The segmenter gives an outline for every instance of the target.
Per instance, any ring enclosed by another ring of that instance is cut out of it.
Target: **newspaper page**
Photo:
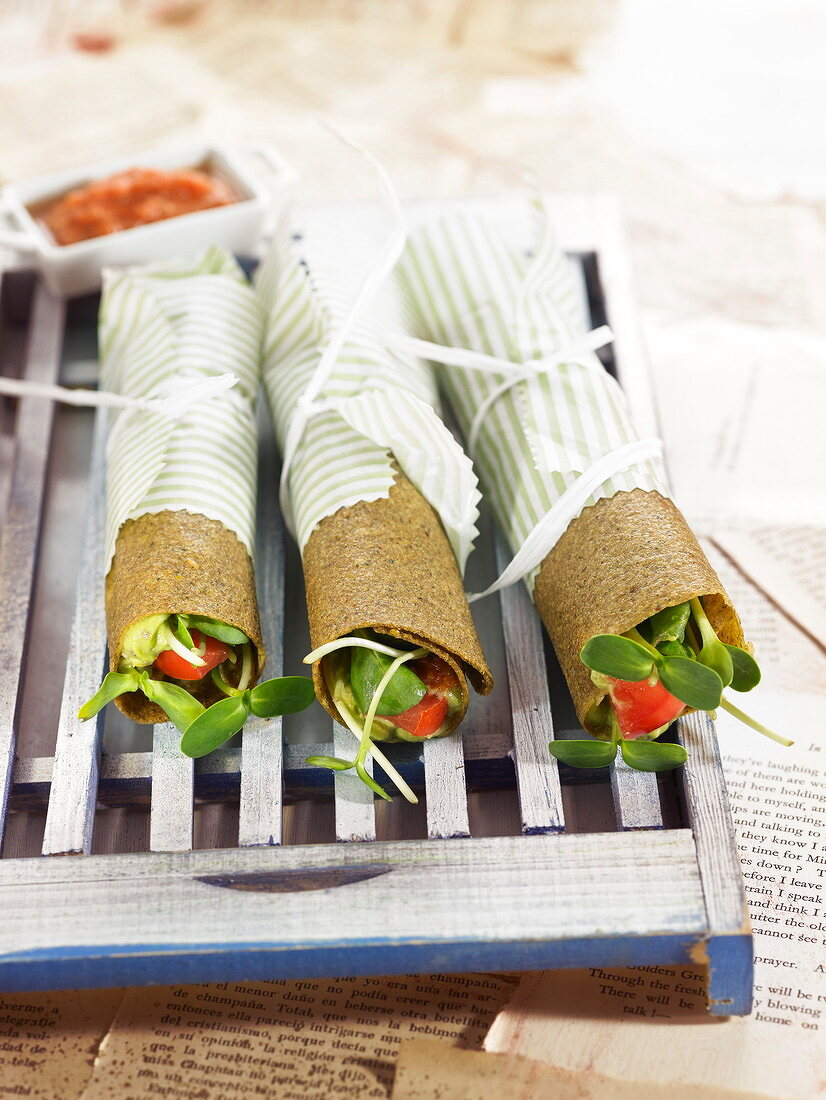
[[[826,652],[826,527],[803,525],[780,528],[766,525],[739,531],[726,529],[716,530],[711,540],[745,575],[803,631]]]
[[[826,404],[826,376],[822,368],[826,352],[826,339],[790,328],[771,329],[707,316],[675,324],[661,318],[647,326],[646,335],[676,501],[699,533],[715,536],[720,529],[826,527],[822,470],[826,461],[826,436],[822,429],[822,411]]]
[[[755,958],[755,1003],[751,1017],[716,1019],[706,1015],[705,972],[695,966],[606,967],[526,976],[511,1003],[496,1020],[485,1042],[487,1051],[517,1053],[571,1070],[590,1070],[627,1080],[729,1087],[782,1098],[809,1098],[821,1095],[826,1079],[826,890],[826,830],[824,823],[826,748],[822,741],[824,694],[762,691],[752,707],[768,725],[790,732],[798,741],[790,751],[765,741],[722,714],[718,726],[753,925]]]
[[[32,1100],[78,1100],[91,1075],[94,1057],[123,996],[123,990],[92,990],[49,993],[9,993],[0,997],[0,1097],[28,1097]]]
[[[518,977],[504,974],[440,975],[233,983],[129,990],[100,1051],[83,1100],[139,1100],[162,1097],[172,1100],[220,1100],[261,1096],[290,1100],[325,1100],[329,1097],[382,1098],[389,1094],[400,1044],[407,1038],[424,1037],[477,1050],[496,1012],[512,993]]]
[[[482,1053],[448,1046],[431,1040],[409,1039],[401,1046],[392,1096],[392,1100],[499,1100],[503,1098],[552,1098],[556,1100],[662,1100],[661,1086],[635,1081],[613,1079],[588,1070],[574,1072],[515,1055]],[[669,1085],[668,1100],[759,1100],[759,1094],[709,1087]]]

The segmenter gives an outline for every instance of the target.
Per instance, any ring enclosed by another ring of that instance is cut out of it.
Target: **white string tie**
[[[468,450],[474,454],[481,428],[487,415],[498,400],[514,386],[566,364],[579,366],[585,369],[605,374],[603,366],[588,361],[586,356],[610,343],[615,338],[609,326],[603,325],[563,344],[550,355],[525,362],[516,362],[467,349],[450,347],[403,335],[391,337],[388,342],[395,349],[411,352],[433,361],[466,370],[473,370],[483,373],[507,375],[505,380],[488,394],[475,413],[467,435]]]
[[[480,593],[467,593],[469,602],[474,602],[522,580],[538,567],[554,547],[572,522],[581,512],[590,496],[602,483],[638,463],[661,456],[664,446],[659,438],[652,437],[625,444],[607,453],[585,470],[561,496],[529,533],[520,549],[493,584]]]
[[[328,120],[321,118],[321,122],[336,136],[366,159],[376,173],[382,195],[389,208],[393,221],[390,234],[364,276],[360,287],[348,310],[324,348],[314,371],[297,402],[285,439],[279,493],[282,511],[289,525],[293,525],[288,489],[290,472],[297,450],[311,418],[322,410],[316,402],[331,374],[356,321],[379,287],[395,266],[404,249],[407,238],[407,226],[400,200],[384,168],[366,148],[341,131]]]

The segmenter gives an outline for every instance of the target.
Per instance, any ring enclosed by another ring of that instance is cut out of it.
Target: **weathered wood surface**
[[[728,795],[722,769],[714,724],[704,713],[695,713],[678,720],[678,737],[688,751],[688,761],[682,770],[689,821],[695,836],[700,872],[706,895],[711,927],[719,933],[740,931],[745,911],[745,893],[737,855],[736,842]]]
[[[428,837],[432,839],[462,838],[470,835],[468,812],[462,728],[450,736],[424,742],[425,793]]]
[[[729,800],[722,768],[714,723],[704,713],[695,713],[678,720],[678,738],[688,751],[688,760],[682,771],[686,807],[696,846],[698,868],[711,930],[704,957],[709,966],[709,1008],[714,1015],[745,1014],[751,1010],[753,965],[750,923]]]
[[[309,960],[313,951],[345,945],[351,971],[370,966],[374,953],[411,944],[439,945],[420,965],[425,969],[451,964],[451,945],[531,943],[541,965],[543,943],[590,940],[597,958],[644,958],[645,940],[663,935],[681,935],[683,953],[708,930],[692,837],[687,829],[666,832],[471,838],[455,844],[429,840],[95,857],[68,861],[20,860],[0,861],[0,989],[14,978],[15,968],[25,958],[32,974],[47,960],[53,965],[75,953],[86,960],[73,975],[79,980],[121,980],[120,962],[138,956],[147,958],[146,981],[163,955],[196,951],[208,957],[270,945]],[[395,972],[387,955],[380,955],[384,973]],[[569,966],[582,961],[582,953],[571,952]],[[147,904],[148,890],[158,903]]]
[[[0,667],[4,671],[0,681],[0,845],[3,838],[15,752],[26,643],[49,457],[54,404],[37,398],[23,398],[19,400],[15,425],[15,447],[8,495],[0,540]],[[58,380],[64,324],[64,304],[40,281],[36,291],[22,377],[33,382],[51,385]]]
[[[172,723],[156,724],[153,729],[151,810],[150,819],[150,851],[155,852],[191,851],[193,840],[194,782],[194,761],[180,751],[181,734]]]
[[[376,795],[358,777],[354,770],[334,772],[335,810],[335,828],[337,841],[374,841],[376,837],[376,824],[374,802]],[[350,731],[334,722],[333,727],[335,756],[346,759],[354,759],[358,743]],[[365,765],[367,772],[372,775],[375,771],[371,758]]]
[[[656,773],[642,772],[631,768],[618,756],[611,768],[611,784],[618,829],[639,829],[662,828],[663,821]]]
[[[78,708],[98,690],[105,671],[106,633],[103,578],[104,572],[105,490],[104,467],[107,426],[106,409],[96,413],[91,475],[91,491],[81,570],[78,584],[58,729],[51,788],[42,851],[44,855],[91,851],[97,788],[102,714],[84,723],[77,718]]]
[[[529,834],[557,831],[565,827],[558,764],[547,748],[554,736],[554,730],[544,649],[543,626],[522,583],[501,591],[501,602],[513,725],[513,752],[523,832]],[[509,556],[501,540],[497,540],[496,553],[497,566],[501,571],[508,564]]]
[[[285,531],[278,507],[276,447],[266,402],[262,397],[258,410],[259,446],[256,562],[256,581],[264,647],[267,653],[267,661],[263,674],[264,679],[282,676],[284,666],[284,617]],[[280,717],[271,719],[250,718],[242,734],[239,821],[239,846],[279,845],[282,841],[283,831],[282,812],[283,764],[282,721]]]
[[[138,751],[121,753],[101,754],[98,793],[99,802],[109,807],[146,803],[150,800],[152,766],[151,752]],[[305,760],[308,755],[335,755],[335,745],[331,742],[285,745],[283,759],[284,786],[291,799],[300,798],[327,799],[333,796],[332,772],[306,766]],[[237,800],[239,796],[242,750],[239,746],[221,749],[195,762],[195,799]],[[48,756],[16,759],[13,772],[12,805],[18,809],[30,810],[46,808],[54,759]],[[468,789],[482,790],[512,786],[514,782],[513,762],[508,758],[465,760],[465,773]],[[415,757],[400,756],[394,761],[405,779],[420,796],[424,790],[423,748]],[[384,746],[383,750],[392,760],[395,746]]]

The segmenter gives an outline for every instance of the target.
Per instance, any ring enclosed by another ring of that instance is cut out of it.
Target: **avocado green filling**
[[[124,636],[117,671],[124,672],[136,668],[141,668],[152,665],[161,652],[170,649],[169,636],[172,632],[168,624],[169,615],[156,615],[140,620],[127,630]]]
[[[133,624],[125,633],[118,664],[118,671],[122,672],[151,666],[160,654],[171,649],[185,659],[198,654],[190,631],[195,629],[231,646],[239,646],[248,643],[248,638],[241,631],[220,621],[200,616],[179,614],[149,616]]]

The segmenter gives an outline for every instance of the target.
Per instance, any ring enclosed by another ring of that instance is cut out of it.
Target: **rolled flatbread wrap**
[[[110,668],[113,673],[147,672],[152,680],[170,680],[207,706],[223,696],[212,676],[221,676],[230,687],[254,685],[264,664],[252,558],[255,519],[257,442],[253,404],[258,394],[263,317],[257,299],[236,260],[223,249],[211,249],[195,260],[167,262],[105,272],[100,315],[101,387],[135,400],[113,415],[107,446],[106,607]],[[138,689],[117,696],[116,705],[133,720],[146,723],[167,721],[167,714]],[[196,665],[189,668],[174,657],[196,652]]]
[[[456,560],[437,514],[405,477],[399,472],[387,499],[353,504],[322,520],[305,547],[303,563],[312,649],[364,629],[427,649],[449,663],[460,683],[461,703],[441,732],[446,735],[459,725],[468,706],[468,678],[477,692],[486,694],[492,689],[492,677],[484,657],[467,602]],[[339,717],[330,695],[322,658],[313,665],[313,676],[318,698],[334,719]],[[395,737],[405,739],[401,730]]]
[[[624,452],[638,440],[623,392],[591,350],[580,351],[587,326],[566,258],[556,244],[547,211],[541,208],[539,234],[517,219],[508,235],[487,222],[461,212],[416,227],[398,269],[412,335],[449,348],[460,348],[526,366],[515,384],[507,386],[508,374],[444,365],[438,374],[464,434],[475,438],[473,457],[484,493],[514,554],[518,553],[585,471],[611,454]],[[563,534],[523,577],[551,638],[583,727],[596,734],[599,719],[593,711],[605,696],[579,657],[583,643],[596,634],[625,634],[655,613],[697,597],[722,642],[745,647],[740,622],[726,591],[670,495],[661,459],[648,457],[615,470],[571,517]]]
[[[254,645],[252,683],[257,681],[265,662],[258,611],[253,564],[247,551],[236,535],[214,519],[184,511],[164,511],[126,521],[118,533],[115,555],[106,582],[106,609],[111,671],[117,670],[127,632],[143,619],[162,614],[196,615],[216,620],[239,629]],[[138,723],[155,723],[167,721],[164,712],[137,690],[116,697],[117,708]],[[208,677],[188,683],[187,689],[207,707],[223,695]],[[227,669],[227,682],[235,686],[240,668]]]
[[[301,550],[313,652],[323,646],[327,651],[314,660],[313,675],[318,698],[334,718],[355,730],[363,724],[373,695],[379,703],[371,739],[413,740],[450,733],[461,721],[468,706],[468,679],[478,692],[488,693],[492,683],[463,590],[461,568],[475,532],[479,494],[470,463],[437,415],[438,396],[431,368],[415,357],[393,355],[384,347],[372,317],[360,317],[337,343],[346,308],[344,288],[353,278],[347,262],[331,260],[329,241],[309,228],[296,235],[282,228],[256,275],[256,287],[266,312],[264,377],[281,452],[293,450],[286,476],[287,520]],[[356,643],[334,648],[336,641],[355,638],[383,648],[384,665],[414,649],[427,651],[410,658],[409,674],[401,673],[386,696],[361,668],[365,653]],[[393,301],[383,303],[382,316],[392,317]],[[315,408],[306,409],[309,392]]]

